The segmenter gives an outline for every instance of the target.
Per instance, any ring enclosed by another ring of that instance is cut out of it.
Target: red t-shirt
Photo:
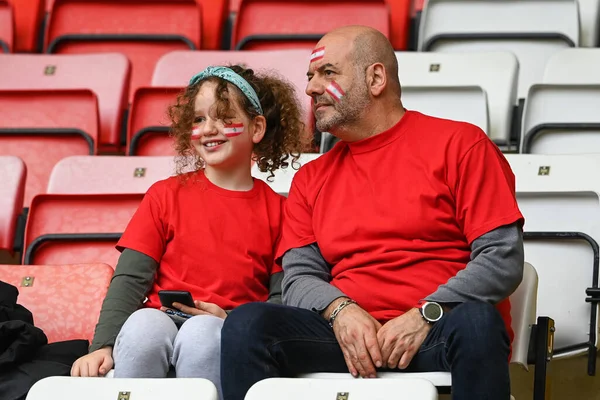
[[[180,290],[189,291],[194,299],[214,303],[227,310],[247,302],[264,301],[268,298],[270,276],[282,270],[274,261],[274,255],[280,235],[281,220],[285,198],[277,194],[262,181],[255,178],[253,188],[249,191],[230,191],[214,185],[200,172],[188,174],[188,180],[182,183],[179,177],[172,177],[154,184],[148,191],[117,245],[118,249],[128,248],[143,253],[160,263],[152,288],[148,296],[147,307],[160,308],[158,290]]]
[[[408,311],[465,267],[470,260],[470,244],[478,237],[494,229],[523,219],[516,202],[514,175],[501,152],[478,127],[470,124],[434,118],[408,110],[401,120],[392,128],[375,136],[352,143],[339,142],[332,150],[301,168],[294,178],[285,208],[281,242],[277,254],[278,261],[287,250],[317,242],[325,260],[332,265],[332,284],[358,303],[375,318],[383,323]],[[510,305],[507,298],[498,305],[512,340]]]

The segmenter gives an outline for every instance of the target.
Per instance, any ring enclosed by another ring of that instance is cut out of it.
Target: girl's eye
[[[205,118],[203,117],[196,117],[193,122],[195,123],[193,124],[197,124],[203,122],[204,122]]]

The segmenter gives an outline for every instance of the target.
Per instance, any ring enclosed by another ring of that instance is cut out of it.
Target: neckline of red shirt
[[[387,130],[373,136],[354,142],[346,143],[352,154],[359,154],[373,151],[385,146],[401,137],[408,129],[411,120],[417,112],[406,110],[405,113],[396,124]]]
[[[198,173],[200,179],[204,184],[207,189],[212,191],[222,196],[233,198],[249,198],[253,197],[258,193],[260,184],[257,179],[253,178],[253,186],[251,190],[245,191],[239,191],[226,189],[216,185],[209,180],[206,176],[204,171],[200,170]]]

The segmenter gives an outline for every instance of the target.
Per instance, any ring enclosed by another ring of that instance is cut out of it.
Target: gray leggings
[[[187,320],[179,329],[170,317],[165,313],[156,309],[140,309],[132,314],[126,321],[117,337],[113,354],[115,366],[114,373],[114,378],[163,378],[167,376],[171,365],[175,367],[176,376],[183,378],[204,378],[213,382],[218,389],[220,397],[222,400],[220,376],[220,351],[221,329],[225,320],[212,316],[195,316]]]

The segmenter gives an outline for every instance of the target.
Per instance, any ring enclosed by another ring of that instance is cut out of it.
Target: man
[[[222,333],[222,381],[225,400],[242,400],[247,390],[257,381],[267,378],[313,372],[351,372],[354,376],[375,377],[379,368],[413,372],[451,371],[453,400],[510,399],[508,363],[510,354],[510,305],[507,298],[521,282],[523,270],[522,217],[515,200],[513,175],[503,155],[480,129],[470,124],[434,118],[404,108],[400,100],[401,89],[394,50],[382,34],[370,28],[353,26],[339,29],[324,36],[311,56],[306,93],[313,98],[317,127],[342,139],[332,150],[297,171],[286,205],[284,225],[278,255],[284,269],[283,298],[285,305],[251,304],[240,307],[227,318]]]

